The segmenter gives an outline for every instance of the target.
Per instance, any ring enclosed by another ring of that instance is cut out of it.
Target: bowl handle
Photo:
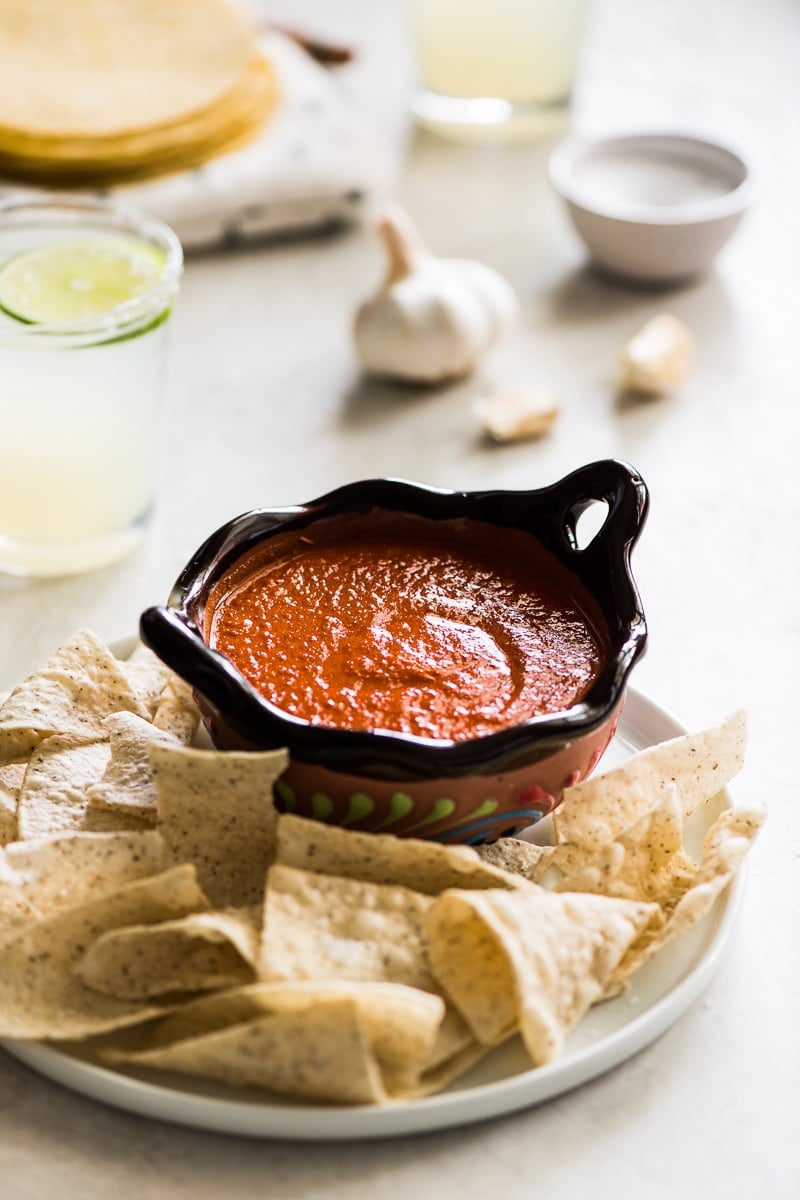
[[[573,553],[580,555],[588,562],[595,560],[613,569],[614,564],[627,563],[631,549],[637,540],[646,519],[649,503],[648,491],[642,478],[630,465],[619,460],[608,459],[589,464],[568,475],[556,485],[557,492],[563,497],[560,518],[562,536]],[[581,515],[596,504],[604,502],[607,506],[607,514],[601,527],[586,546],[581,547],[578,535],[578,521]]]
[[[171,608],[156,605],[142,613],[140,620],[140,635],[142,640],[162,661],[206,700],[216,710],[224,711],[226,721],[240,733],[255,719],[263,720],[263,705],[257,693],[228,660],[205,643],[197,627],[187,616]]]

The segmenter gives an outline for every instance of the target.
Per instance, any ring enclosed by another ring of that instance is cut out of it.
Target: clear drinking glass
[[[140,294],[118,302],[100,314],[79,320],[29,323],[0,309],[0,571],[23,576],[56,576],[91,570],[117,560],[140,544],[155,497],[161,431],[169,315],[179,286],[183,257],[179,240],[167,226],[123,205],[97,200],[57,197],[41,200],[0,203],[0,282],[12,257],[70,240],[84,246],[87,239],[133,239],[126,243],[157,265]],[[79,276],[65,283],[78,291],[87,284]]]
[[[562,125],[570,106],[589,0],[411,0],[412,29],[416,50],[420,85],[412,105],[419,124],[459,139],[499,139],[541,135]]]

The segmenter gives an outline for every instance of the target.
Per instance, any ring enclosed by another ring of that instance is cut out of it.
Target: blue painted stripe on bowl
[[[537,810],[527,808],[522,810],[504,811],[496,814],[492,817],[469,826],[445,830],[438,834],[432,835],[429,840],[446,842],[456,840],[462,841],[466,835],[490,828],[500,823],[510,822],[517,818],[523,819],[529,824],[534,824],[544,815]]]

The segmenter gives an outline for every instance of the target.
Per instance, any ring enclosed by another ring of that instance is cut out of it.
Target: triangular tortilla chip
[[[698,734],[682,736],[654,746],[637,754],[622,766],[603,775],[593,777],[566,791],[562,803],[553,815],[557,843],[567,842],[593,849],[607,845],[651,809],[662,792],[675,785],[684,814],[689,815],[721,790],[743,766],[746,735],[746,713],[739,711],[718,726]]]
[[[73,971],[92,942],[107,931],[122,926],[163,921],[209,908],[207,901],[198,887],[194,868],[187,865],[127,885],[32,925],[0,948],[0,1036],[28,1039],[71,1039],[82,1038],[137,1023],[164,1010],[162,1006],[105,997],[82,984]]]
[[[70,737],[52,736],[44,740],[33,753],[22,786],[18,803],[18,830],[20,839],[27,840],[73,831],[99,831],[114,829],[109,818],[102,814],[96,817],[89,815],[87,789],[101,778],[109,762],[110,750],[107,742],[99,741],[88,743]]]
[[[103,724],[109,739],[109,759],[101,778],[88,786],[86,793],[88,809],[94,812],[98,810],[125,818],[129,817],[154,827],[157,819],[157,793],[150,765],[149,747],[154,742],[165,744],[180,745],[178,738],[131,713],[123,712],[106,717]]]
[[[265,903],[264,924],[259,975],[264,980],[338,979],[395,982],[435,992],[439,990],[431,975],[426,954],[423,931],[426,913],[433,902],[430,897],[406,888],[312,873],[276,864],[269,870]]]
[[[358,1014],[363,1035],[382,1077],[382,1090],[396,1098],[420,1089],[420,1080],[431,1055],[444,1005],[439,997],[402,985],[382,983],[356,984],[345,981],[307,982],[260,984],[220,993],[194,1001],[141,1031],[132,1050],[109,1052],[113,1060],[153,1064],[153,1058],[143,1059],[142,1051],[156,1051],[171,1047],[200,1045],[199,1039],[236,1026],[248,1025],[258,1018],[294,1014],[312,1015],[315,1009],[343,1000],[353,1004]],[[352,1068],[343,1058],[339,1067],[346,1079]],[[341,1091],[329,1098],[344,1099]],[[344,1090],[352,1092],[352,1085],[347,1083]],[[168,1065],[162,1060],[156,1065]]]
[[[398,983],[440,995],[440,988],[430,972],[423,931],[425,917],[433,901],[430,896],[401,886],[320,874],[276,864],[268,874],[259,975],[266,980],[314,980],[326,985],[335,980]],[[449,1077],[455,1077],[459,1054],[468,1066],[464,1053],[475,1041],[457,1013],[446,1008],[426,1069],[437,1070],[439,1078],[445,1078],[445,1064],[449,1062]]]
[[[718,898],[734,877],[765,819],[765,809],[755,806],[726,809],[708,830],[704,843],[702,857],[691,881],[667,915],[666,921],[661,928],[653,928],[633,944],[622,960],[609,987],[609,996],[621,990],[632,973],[639,969],[663,947],[686,933],[709,913]]]
[[[159,873],[163,868],[163,846],[160,836],[154,832],[137,833],[85,834],[72,833],[36,841],[13,843],[0,852],[0,943],[20,930],[22,926],[42,919],[60,910],[77,905],[133,881]]]
[[[683,812],[675,785],[671,785],[656,797],[653,807],[619,835],[618,840],[602,848],[599,854],[568,844],[557,847],[552,863],[567,874],[555,888],[559,891],[584,891],[627,899],[657,902],[664,911],[671,911],[693,879],[696,869],[683,847]]]
[[[437,1063],[422,1073],[417,1084],[405,1096],[410,1099],[421,1098],[441,1091],[452,1082],[466,1073],[489,1053],[489,1048],[470,1038],[469,1042],[446,1059]]]
[[[55,734],[87,742],[101,740],[105,736],[102,726],[103,719],[112,713],[125,710],[146,718],[147,712],[137,699],[121,667],[104,644],[93,634],[85,630],[77,633],[60,647],[50,659],[21,682],[11,693],[0,709],[0,763],[28,756],[44,738]]]
[[[150,746],[150,763],[158,795],[158,826],[173,862],[194,862],[200,883],[215,907],[261,903],[267,871],[274,856],[276,813],[272,793],[273,783],[285,768],[288,760],[285,750],[259,753],[208,751],[155,743]]]
[[[0,847],[17,839],[18,835],[17,812],[19,794],[27,766],[27,762],[12,762],[0,767]]]
[[[157,657],[149,648],[139,645],[129,659],[118,662],[120,670],[125,677],[144,711],[148,720],[152,721],[165,690],[172,676],[172,672]]]
[[[537,1065],[549,1062],[559,1056],[566,1036],[593,1003],[601,998],[625,950],[653,922],[661,922],[658,906],[585,895],[556,895],[533,884],[515,891],[446,892],[433,903],[426,923],[430,961],[434,974],[466,1020],[478,1040],[487,1045],[499,1044],[519,1027],[530,1056]]]
[[[548,864],[550,847],[541,846],[515,838],[505,837],[493,842],[477,847],[477,853],[485,863],[505,872],[517,875],[538,883]]]
[[[198,729],[201,715],[193,699],[192,692],[188,685],[177,677],[172,676],[161,697],[153,718],[153,723],[156,728],[171,734],[186,746],[191,745]]]
[[[232,912],[198,913],[158,924],[136,925],[110,930],[95,941],[74,969],[77,977],[94,990],[123,999],[144,1000],[181,992],[186,993],[233,987],[254,981],[258,937],[257,930]]]
[[[517,881],[505,872],[483,862],[475,850],[467,846],[452,846],[415,839],[355,831],[284,813],[278,819],[276,846],[276,862],[303,870],[385,884],[401,886],[432,895],[453,887],[470,888],[516,886]]]
[[[106,1051],[103,1056],[109,1061],[209,1078],[235,1088],[251,1087],[303,1099],[331,1103],[355,1104],[378,1103],[386,1099],[377,1063],[369,1047],[356,1003],[344,995],[320,1003],[304,1011],[273,1014],[162,1048],[138,1052]]]

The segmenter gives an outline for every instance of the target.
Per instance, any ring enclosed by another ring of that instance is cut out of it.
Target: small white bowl
[[[564,201],[576,229],[590,251],[593,262],[605,271],[645,284],[675,284],[705,272],[736,228],[754,193],[752,169],[739,153],[718,143],[683,134],[654,132],[612,137],[591,141],[570,139],[557,146],[550,160],[550,181]]]

